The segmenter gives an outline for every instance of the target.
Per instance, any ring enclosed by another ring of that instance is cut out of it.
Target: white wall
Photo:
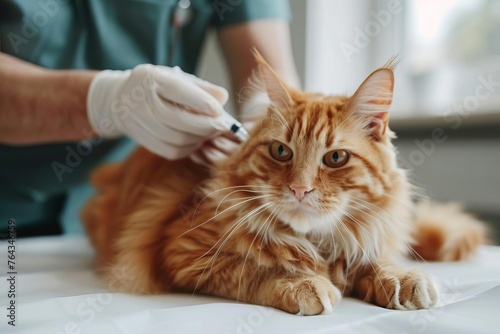
[[[416,183],[424,186],[428,194],[437,199],[444,200],[452,200],[464,202],[471,208],[476,210],[500,215],[500,139],[489,139],[478,140],[460,139],[449,140],[442,144],[427,145],[423,150],[423,145],[417,146],[414,140],[399,140],[398,147],[401,156],[408,162],[413,151],[419,151],[423,153],[424,158],[422,163],[414,158],[418,165],[414,167],[414,179]],[[428,138],[423,137],[416,139],[422,141]],[[427,148],[430,153],[427,157]]]

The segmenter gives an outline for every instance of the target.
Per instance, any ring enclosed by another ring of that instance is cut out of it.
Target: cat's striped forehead
[[[345,111],[348,99],[344,97],[331,97],[317,96],[315,99],[308,95],[307,99],[301,100],[297,102],[292,111],[287,118],[289,129],[286,133],[286,141],[290,142],[294,139],[299,139],[302,141],[311,142],[315,139],[324,138],[326,146],[331,146],[334,140],[333,129],[343,122],[347,116]]]

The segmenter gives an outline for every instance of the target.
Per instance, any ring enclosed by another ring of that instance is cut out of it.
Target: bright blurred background
[[[390,126],[399,135],[396,144],[400,152],[400,164],[411,172],[413,182],[424,189],[435,200],[460,202],[469,210],[490,223],[492,239],[500,244],[500,0],[416,0],[412,1],[394,0],[290,0],[293,12],[291,27],[295,60],[303,86],[307,90],[335,94],[351,94],[370,72],[386,63],[392,57],[396,55],[400,62],[396,70],[396,86]],[[212,35],[206,44],[200,74],[204,78],[228,87],[227,73]]]

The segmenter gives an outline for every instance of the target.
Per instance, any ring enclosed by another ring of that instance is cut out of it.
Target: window
[[[396,54],[400,61],[396,71],[396,89],[392,117],[402,117],[426,115],[436,116],[456,112],[481,113],[500,112],[500,1],[490,0],[420,0],[416,1],[390,0],[353,0],[349,1],[331,0],[310,0],[307,4],[306,74],[305,83],[306,89],[337,94],[352,94],[356,88],[371,71],[383,65]]]

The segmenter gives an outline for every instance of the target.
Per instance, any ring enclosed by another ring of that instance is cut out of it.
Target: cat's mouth
[[[317,225],[318,219],[321,219],[322,214],[318,208],[306,203],[297,201],[293,202],[282,203],[282,208],[279,212],[280,219],[286,224],[290,226],[295,231],[299,233],[307,233],[314,229],[318,227]]]
[[[318,209],[305,202],[291,201],[287,203],[286,204],[286,208],[289,213],[290,214],[294,215],[305,216],[314,215],[318,213]]]

